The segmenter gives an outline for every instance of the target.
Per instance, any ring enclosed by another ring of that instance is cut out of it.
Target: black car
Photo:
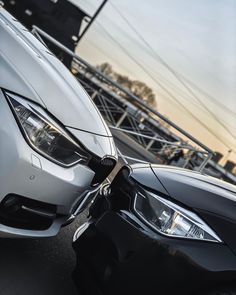
[[[73,244],[78,258],[77,265],[74,275],[75,282],[89,294],[123,295],[136,294],[236,294],[236,187],[230,184],[196,172],[165,166],[136,164],[130,167],[126,166],[122,168],[110,185],[105,186],[90,209],[91,218],[76,231]]]

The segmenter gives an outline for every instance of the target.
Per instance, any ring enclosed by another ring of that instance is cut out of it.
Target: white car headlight
[[[164,235],[171,237],[175,237],[189,239],[202,240],[216,242],[222,242],[220,238],[216,234],[205,222],[194,213],[186,209],[179,206],[174,203],[159,196],[151,192],[147,192],[146,194],[137,193],[134,204],[134,208],[139,217],[147,223],[155,230]]]
[[[12,93],[4,92],[7,98],[22,132],[27,141],[33,149],[47,158],[63,166],[70,166],[79,163],[84,164],[88,162],[89,158],[89,154],[80,147],[78,143],[74,141],[62,127],[41,108],[37,105]]]

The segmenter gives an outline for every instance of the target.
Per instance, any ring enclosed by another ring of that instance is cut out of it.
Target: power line
[[[181,94],[181,97],[183,97],[188,94],[185,92],[180,88],[174,84],[169,81],[165,78],[158,72],[151,67],[150,68],[154,74],[161,76],[159,75],[161,75],[162,79],[163,79],[169,84],[176,89],[174,90],[176,91],[180,91],[178,92],[183,94]],[[226,126],[231,129],[236,129],[236,126],[234,126],[225,121],[225,118],[221,118],[221,122],[222,120]],[[202,111],[207,112],[207,111],[204,106],[202,106],[198,104],[196,105],[197,102],[194,103],[191,99],[191,101],[188,100],[188,102],[193,104],[197,106],[202,108]],[[207,93],[203,93],[205,92],[199,88],[197,88],[198,86],[193,84],[193,88],[195,85],[195,88],[201,92],[204,96],[208,95]],[[230,111],[232,116],[236,119],[236,112],[234,116],[234,112],[231,110],[229,110]],[[218,107],[222,108],[221,109],[225,107],[219,103]],[[183,76],[182,75],[183,79],[188,79]],[[227,112],[228,112],[228,108],[227,107]],[[191,83],[191,81],[188,82]],[[189,96],[188,97],[189,99]]]
[[[236,112],[235,112],[223,104],[219,102],[216,98],[211,95],[197,85],[180,73],[178,71],[174,70],[180,78],[189,84],[191,84],[191,86],[203,94],[204,94],[205,98],[211,101],[211,100],[222,109],[226,110],[225,111],[230,113],[231,115],[236,116]],[[132,30],[136,30],[135,34],[140,34],[136,29],[129,21],[113,3],[109,2],[113,7],[116,11],[125,21],[130,26]],[[151,50],[150,47],[148,52],[144,47],[143,50],[145,50],[147,54],[150,55],[150,52],[153,56],[153,52],[157,55],[157,52],[152,48]],[[127,35],[127,32],[120,27],[119,26],[120,31],[125,35],[129,37],[129,40],[132,36]],[[141,37],[148,43],[144,38],[142,35],[137,37]],[[155,58],[161,59],[160,58],[160,56],[155,56]],[[141,40],[142,42],[144,41],[142,40]]]
[[[168,84],[168,87],[174,89],[175,92],[179,92],[179,95],[186,100],[187,100],[187,96],[185,99],[185,97],[187,94],[182,89],[178,87],[174,84],[168,80],[162,75],[158,72],[150,68],[151,71],[157,76],[158,76],[158,79],[162,81],[166,84]],[[108,57],[116,63],[118,61],[116,60],[115,60],[113,56],[112,56],[108,53],[99,47],[99,44],[96,43],[90,40],[87,40],[87,42],[94,46],[99,51],[105,56],[110,56]],[[130,69],[127,68],[122,65],[118,65],[122,68],[127,72],[130,72]],[[189,102],[191,103],[197,107],[199,107],[199,106],[196,102],[192,101]],[[203,107],[202,110],[202,111],[206,111]],[[117,43],[113,43],[116,44],[117,46]]]
[[[213,100],[216,105],[218,105],[218,107],[222,109],[222,108],[226,110],[225,111],[229,112],[232,116],[236,116],[236,112],[235,112],[227,107],[223,104],[221,103],[215,98],[204,90],[200,88],[200,87],[190,80],[182,75],[181,75],[184,80],[185,80],[200,92],[207,98],[210,100]]]
[[[107,53],[106,51],[99,47],[98,48],[98,44],[90,40],[87,40],[87,42],[91,44],[95,49],[96,46],[96,50],[100,51],[100,53],[106,57],[108,56],[115,64],[117,61],[112,55]],[[121,69],[122,68],[124,70],[126,71],[124,72],[130,72],[130,70],[123,65],[119,65]]]
[[[192,89],[192,88],[187,85],[182,79],[178,73],[158,54],[157,53],[153,48],[139,32],[132,24],[120,11],[113,3],[109,2],[111,6],[115,9],[120,16],[127,24],[137,35],[149,49],[154,57],[159,59],[160,61],[172,74],[184,87],[196,100],[200,103],[217,122],[220,125],[235,139],[236,139],[236,137],[226,125],[219,121],[218,117],[207,107],[195,93]]]
[[[172,82],[171,82],[167,79],[161,74],[155,70],[151,67],[150,68],[150,69],[159,79],[160,80],[164,82],[167,86],[180,95],[180,97],[187,101],[187,102],[192,104],[196,107],[201,108],[202,111],[205,112],[206,112],[205,108],[202,107],[193,100],[189,101],[188,98],[189,98],[188,94],[179,87]]]
[[[161,83],[154,77],[153,77],[147,69],[138,61],[134,58],[134,56],[129,53],[126,48],[117,41],[107,30],[102,24],[98,23],[98,24],[109,37],[114,42],[118,45],[123,52],[135,63],[161,88],[163,90],[178,104],[191,116],[201,125],[213,135],[228,148],[231,149],[231,148],[232,147],[227,144],[216,134],[204,123],[197,117],[183,104]]]

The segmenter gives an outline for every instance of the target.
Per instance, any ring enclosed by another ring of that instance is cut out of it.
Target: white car
[[[117,161],[117,154],[113,139],[109,129],[93,102],[78,82],[57,58],[22,25],[4,9],[0,7],[0,236],[43,237],[56,235],[62,225],[68,222],[81,212],[113,169]]]

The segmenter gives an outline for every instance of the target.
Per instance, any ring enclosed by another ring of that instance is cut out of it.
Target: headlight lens
[[[154,194],[148,191],[146,194],[137,193],[135,199],[134,208],[136,213],[154,229],[163,234],[169,236],[190,239],[203,240],[215,242],[222,242],[221,240],[209,226],[200,218],[194,213]]]
[[[82,164],[88,163],[89,155],[67,134],[65,130],[60,127],[46,112],[37,105],[10,93],[5,93],[9,101],[16,118],[29,144],[40,153],[44,156],[55,162],[64,166],[70,166],[78,162]]]

